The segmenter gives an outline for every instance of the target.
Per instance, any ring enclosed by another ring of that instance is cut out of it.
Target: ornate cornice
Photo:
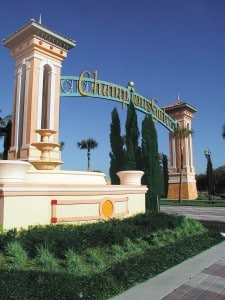
[[[169,114],[176,111],[181,111],[185,110],[189,111],[193,113],[197,112],[197,109],[191,105],[185,102],[179,102],[163,107],[164,110],[165,108],[165,111]]]
[[[25,41],[32,37],[37,37],[56,46],[61,48],[62,49],[67,51],[76,46],[76,42],[75,41],[60,34],[47,27],[33,19],[31,19],[28,23],[21,27],[15,32],[10,35],[3,40],[3,45],[11,49],[16,45]]]

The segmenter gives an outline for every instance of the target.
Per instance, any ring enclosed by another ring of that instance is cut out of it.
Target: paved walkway
[[[152,278],[147,281],[136,286],[111,299],[113,300],[178,300],[176,299],[187,300],[197,299],[200,300],[225,300],[225,241],[220,244],[211,248],[192,258],[187,260],[180,264]],[[168,206],[161,206],[161,211],[185,215],[192,218],[199,219],[215,220],[225,222],[225,208],[182,207]]]
[[[208,300],[215,299],[219,300],[225,299],[225,259],[223,256],[220,260],[206,268],[192,278],[187,281],[179,287],[175,289],[169,294],[162,298],[164,300],[171,300],[180,299],[184,300],[195,299],[210,299]]]
[[[225,222],[225,207],[207,207],[179,206],[173,206],[161,205],[160,207],[160,211],[168,213],[174,213],[184,215],[191,218],[201,220],[207,220],[211,221],[213,220],[223,222]]]

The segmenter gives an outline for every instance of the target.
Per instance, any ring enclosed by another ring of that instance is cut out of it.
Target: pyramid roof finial
[[[41,14],[40,13],[39,20],[39,24],[43,23],[42,22]]]

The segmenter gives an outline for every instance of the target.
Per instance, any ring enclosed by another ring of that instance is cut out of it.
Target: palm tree
[[[65,142],[63,141],[59,143],[59,150],[62,151],[64,150],[65,146]]]
[[[10,147],[11,133],[11,116],[9,115],[3,118],[0,117],[0,138],[3,137],[4,137],[4,152],[0,153],[0,159],[7,159],[9,147]],[[1,114],[1,109],[0,112]]]
[[[88,166],[88,172],[90,169],[90,151],[98,146],[98,144],[94,139],[90,138],[86,139],[88,140],[82,140],[82,141],[77,143],[78,148],[81,149],[87,149]]]
[[[9,115],[5,117],[4,118],[0,117],[0,128],[2,128],[6,126],[9,120],[11,120],[11,115]],[[1,114],[1,109],[0,112]]]
[[[222,138],[225,139],[225,124],[223,125],[222,134]]]
[[[179,143],[180,157],[180,168],[179,185],[179,203],[182,203],[182,183],[183,165],[183,154],[184,140],[189,136],[193,134],[193,131],[187,127],[183,127],[177,126],[174,131],[173,134],[173,136],[177,139]]]

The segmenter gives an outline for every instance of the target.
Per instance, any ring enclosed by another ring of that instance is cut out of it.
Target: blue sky
[[[162,107],[176,102],[178,92],[181,100],[189,103],[198,109],[193,122],[194,135],[193,139],[194,151],[194,161],[196,173],[204,173],[206,168],[206,160],[203,153],[206,148],[211,149],[213,168],[225,165],[225,140],[221,138],[222,127],[225,122],[225,0],[141,0],[137,1],[117,0],[96,0],[32,1],[22,0],[20,1],[5,1],[0,10],[0,38],[3,39],[28,22],[32,18],[38,20],[41,13],[43,24],[64,35],[77,41],[77,46],[68,53],[68,58],[63,62],[62,75],[78,76],[83,70],[98,71],[98,79],[125,86],[130,80],[134,81],[136,92],[149,99],[154,97],[158,98],[158,106]],[[120,116],[122,133],[123,135],[126,112],[119,103],[101,99],[85,98],[61,98],[60,111],[60,140],[65,142],[62,158],[64,162],[63,169],[72,170],[87,170],[86,151],[77,149],[77,142],[90,137],[95,139],[99,145],[91,154],[91,169],[100,170],[108,174],[110,145],[109,140],[111,113],[116,106]],[[11,113],[13,96],[14,64],[8,49],[0,45],[0,78],[1,82],[0,97],[0,107],[3,116]],[[168,154],[168,131],[161,125],[157,124],[159,151]],[[144,115],[138,112],[138,118],[140,126]]]

